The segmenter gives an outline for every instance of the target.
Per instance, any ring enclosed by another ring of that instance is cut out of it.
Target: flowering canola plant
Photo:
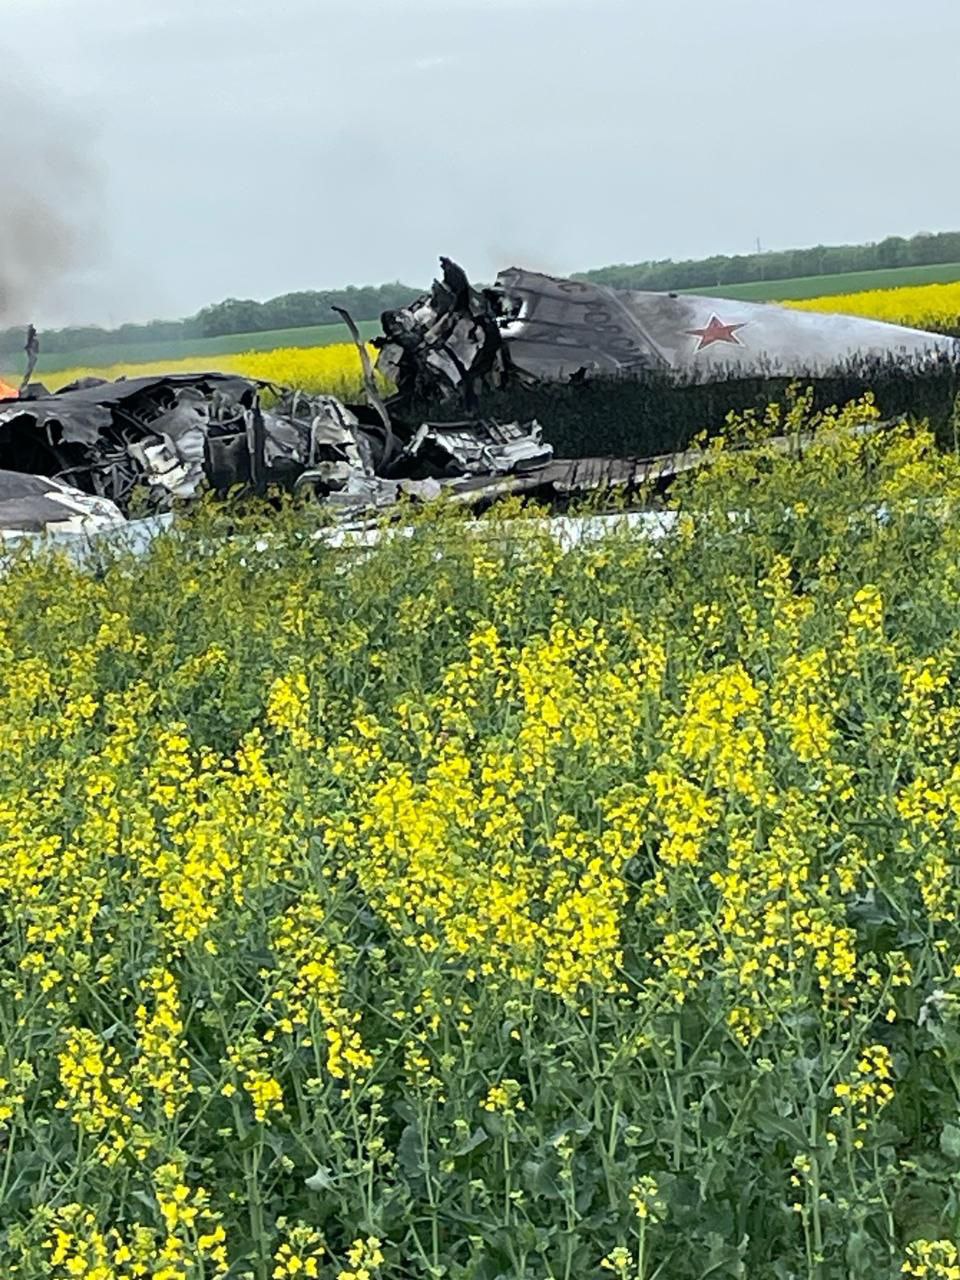
[[[725,447],[758,424],[732,418],[701,471],[673,488],[674,528],[656,542],[627,525],[564,551],[536,512],[508,503],[473,524],[441,504],[411,515],[411,533],[356,552],[313,539],[317,511],[195,512],[137,560],[118,550],[84,569],[50,551],[11,557],[0,582],[0,1275],[18,1280],[485,1278],[951,1276],[958,1273],[960,1121],[960,459],[939,453],[921,424],[863,435],[878,413],[869,398],[817,419],[804,396],[765,417],[776,429],[817,431],[804,456]]]
[[[362,395],[363,385],[361,364],[356,346],[351,343],[338,343],[308,348],[292,347],[263,352],[256,351],[233,355],[198,356],[169,361],[117,364],[99,368],[74,368],[41,375],[41,380],[51,390],[56,390],[83,377],[96,376],[112,381],[122,377],[161,376],[168,373],[215,372],[236,373],[274,383],[279,386],[294,386],[310,392],[322,392],[353,400]],[[375,360],[376,350],[369,346],[370,359]]]
[[[935,284],[863,291],[852,294],[830,296],[785,302],[781,304],[800,310],[854,315],[909,327],[960,334],[960,282],[944,284]]]

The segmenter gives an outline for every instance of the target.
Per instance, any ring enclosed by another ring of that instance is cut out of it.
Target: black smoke
[[[92,256],[97,239],[96,207],[100,177],[89,155],[89,140],[77,116],[23,85],[0,79],[0,327],[23,324],[60,305],[72,273],[82,269]]]

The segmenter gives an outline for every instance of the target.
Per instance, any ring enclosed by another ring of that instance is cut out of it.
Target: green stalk
[[[674,1068],[676,1075],[676,1087],[673,1164],[674,1172],[680,1172],[682,1161],[684,1094],[683,1067],[684,1063],[684,1050],[679,1013],[674,1020]]]

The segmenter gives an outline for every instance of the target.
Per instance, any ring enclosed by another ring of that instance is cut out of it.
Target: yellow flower
[[[525,1109],[525,1104],[521,1094],[521,1086],[516,1080],[508,1078],[490,1086],[486,1096],[481,1104],[482,1108],[488,1112],[511,1116]]]
[[[307,1280],[315,1280],[319,1275],[320,1262],[326,1250],[321,1233],[300,1221],[286,1228],[286,1240],[275,1250],[274,1259],[273,1280],[292,1280],[296,1277],[303,1277]]]
[[[960,1252],[951,1240],[939,1240],[931,1241],[922,1239],[913,1241],[908,1247],[906,1258],[901,1269],[904,1276],[923,1277],[927,1280],[960,1280]]]
[[[666,1206],[660,1195],[659,1187],[655,1179],[649,1176],[644,1176],[639,1179],[630,1191],[630,1200],[637,1218],[642,1223],[656,1223],[661,1222],[666,1211]]]
[[[346,1253],[350,1269],[343,1269],[338,1272],[337,1280],[371,1280],[372,1274],[382,1266],[384,1259],[380,1239],[371,1236],[355,1240]]]

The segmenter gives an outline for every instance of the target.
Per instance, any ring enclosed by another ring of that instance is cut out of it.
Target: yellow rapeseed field
[[[39,376],[45,385],[54,390],[84,376],[94,375],[108,379],[200,371],[234,372],[315,392],[323,392],[354,398],[362,390],[362,374],[359,355],[354,344],[335,344],[311,348],[281,348],[268,352],[248,352],[244,354],[186,358],[181,360],[133,364],[118,364],[101,368],[74,368]],[[373,360],[377,351],[369,348]]]
[[[361,553],[316,541],[316,510],[197,511],[140,557],[102,551],[90,570],[52,552],[14,557],[0,577],[0,1276],[14,1280],[669,1280],[957,1277],[960,1183],[960,462],[917,426],[864,436],[878,412],[868,400],[828,414],[805,457],[711,446],[711,465],[675,488],[672,529],[655,541],[630,524],[565,551],[538,515],[511,504],[472,524],[441,504]],[[806,401],[766,422],[813,427]]]
[[[782,304],[796,309],[819,312],[850,314],[918,328],[960,333],[960,282],[953,283],[868,291],[857,293],[786,302]]]

